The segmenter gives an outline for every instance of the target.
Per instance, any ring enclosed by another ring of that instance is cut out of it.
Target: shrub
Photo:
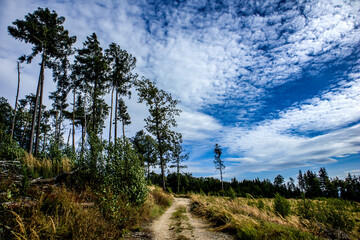
[[[317,214],[317,210],[316,210],[314,205],[310,200],[305,198],[305,196],[303,196],[303,198],[297,202],[297,212],[300,217],[306,219],[311,220],[315,218]]]
[[[290,213],[290,204],[288,200],[280,195],[279,193],[276,193],[274,201],[274,211],[278,213],[282,216],[285,217],[289,215]]]
[[[144,176],[144,169],[135,151],[131,145],[128,141],[123,142],[122,140],[118,139],[116,145],[108,145],[108,154],[107,163],[105,169],[105,186],[110,186],[114,194],[126,196],[131,203],[135,205],[139,205],[143,203],[146,199],[148,190],[146,184],[146,180]]]
[[[261,199],[259,199],[257,205],[258,209],[264,209],[265,205],[263,200]]]
[[[151,191],[151,194],[154,199],[155,204],[164,207],[168,207],[170,206],[172,202],[172,198],[171,195],[165,193],[161,188],[157,187],[155,189]]]
[[[297,209],[299,216],[305,219],[311,220],[315,220],[319,222],[324,224],[329,227],[336,230],[350,231],[354,228],[355,224],[348,214],[346,210],[348,206],[347,207],[346,201],[337,199],[331,199],[320,201],[316,203],[312,203],[309,199],[303,199],[297,203]]]
[[[232,187],[231,186],[227,192],[227,196],[231,198],[231,199],[235,199],[236,197],[236,193]]]

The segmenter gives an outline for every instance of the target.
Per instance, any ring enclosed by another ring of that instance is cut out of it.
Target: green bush
[[[300,217],[306,219],[311,220],[315,218],[317,214],[317,210],[314,205],[310,200],[305,198],[305,195],[301,200],[297,202],[297,212]]]
[[[259,199],[257,205],[258,209],[264,209],[265,205],[263,200],[261,199]]]
[[[227,196],[231,198],[231,199],[235,199],[237,194],[236,193],[232,187],[230,187],[227,191]]]
[[[144,176],[144,169],[136,153],[131,144],[127,141],[123,141],[118,139],[116,145],[108,145],[108,153],[106,161],[105,174],[105,186],[110,186],[113,192],[118,195],[123,195],[128,197],[129,202],[135,205],[139,205],[143,203],[146,199],[148,191],[146,184],[146,180]]]
[[[299,216],[305,219],[311,220],[315,220],[326,225],[326,226],[336,230],[350,231],[354,228],[355,224],[353,220],[348,216],[346,209],[349,207],[347,202],[343,200],[335,199],[326,199],[317,202],[313,202],[307,199],[303,198],[297,205],[297,209]]]
[[[282,216],[285,217],[289,215],[290,213],[290,204],[288,200],[280,195],[279,193],[276,193],[274,201],[274,211],[278,213]]]

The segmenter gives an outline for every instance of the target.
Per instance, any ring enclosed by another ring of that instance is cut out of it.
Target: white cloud
[[[266,120],[254,127],[249,129],[241,128],[230,128],[225,131],[223,139],[224,145],[229,146],[229,153],[245,156],[228,160],[241,162],[239,169],[246,167],[246,171],[253,171],[276,170],[292,167],[298,167],[309,164],[322,164],[335,162],[334,157],[342,157],[359,152],[360,138],[360,123],[348,128],[348,124],[355,123],[360,120],[360,109],[359,105],[360,99],[359,82],[357,79],[335,92],[327,92],[320,98],[315,98],[299,106],[284,111],[279,114],[279,118],[271,120]],[[311,137],[306,135],[315,132],[317,137]],[[319,135],[319,131],[327,131]]]
[[[222,126],[218,123],[216,119],[208,115],[185,108],[182,108],[182,112],[178,120],[178,130],[182,133],[184,141],[196,141],[209,139],[213,137],[213,133],[221,130]]]

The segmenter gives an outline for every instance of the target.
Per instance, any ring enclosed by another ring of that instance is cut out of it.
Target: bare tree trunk
[[[125,133],[125,125],[124,121],[122,121],[122,125],[123,137],[124,143],[126,138]]]
[[[40,129],[42,113],[43,94],[44,84],[44,75],[45,61],[43,61],[44,67],[40,68],[42,69],[41,79],[40,96],[39,110],[37,122],[38,122],[37,129],[36,137],[35,152],[35,156],[39,155],[38,154],[39,145]],[[44,52],[45,54],[45,51]]]
[[[117,130],[118,114],[118,92],[116,88],[116,93],[115,108],[115,127],[114,140],[115,146],[116,144],[117,134]]]
[[[222,174],[222,170],[220,166],[220,172],[221,180],[221,184],[222,192],[224,192],[223,179]]]
[[[74,153],[75,151],[75,106],[76,92],[76,88],[74,88],[73,97],[73,107],[72,122],[72,149]]]
[[[179,193],[180,187],[180,163],[178,160],[177,165],[177,193]]]
[[[93,106],[93,111],[92,115],[93,113],[92,120],[93,118],[92,128],[93,134],[94,132],[97,136],[97,132],[95,132],[96,120],[96,111],[97,113],[96,99],[97,83],[97,81],[95,81],[93,93],[93,101],[92,108]]]
[[[110,114],[110,118],[109,133],[109,145],[111,141],[112,126],[112,122],[113,106],[113,96],[115,88],[115,86],[113,86],[111,96],[111,101]]]
[[[67,147],[69,147],[69,144],[71,135],[72,129],[70,129],[69,132],[67,143]]]
[[[23,146],[23,142],[25,137],[25,135],[30,119],[30,115],[29,115],[25,124],[24,130],[22,136],[20,146]]]
[[[165,191],[166,190],[165,177],[165,164],[163,156],[163,151],[162,144],[160,136],[160,134],[157,130],[158,149],[159,151],[160,164],[161,170],[162,183],[162,187]],[[159,129],[158,126],[158,124],[155,125],[157,125],[157,129]]]
[[[84,145],[86,134],[87,125],[86,116],[86,90],[84,96],[84,105],[83,109],[84,113],[83,119],[84,117],[84,123],[82,135],[82,150],[83,152]]]
[[[59,138],[58,133],[58,127],[59,115],[59,111],[56,111],[55,120],[55,134],[54,132],[55,136],[54,135],[55,139],[55,143],[57,143]]]
[[[148,180],[148,184],[150,184],[150,164],[148,161],[147,168],[148,172],[147,176]]]
[[[29,146],[28,152],[31,154],[32,152],[33,144],[35,129],[36,116],[39,100],[40,91],[41,83],[43,77],[45,65],[45,49],[43,52],[39,78],[38,83],[36,95],[34,109],[33,114],[31,131],[30,135]],[[40,107],[41,109],[41,106]]]
[[[58,131],[58,139],[57,146],[59,150],[60,147],[61,131],[61,127],[63,114],[62,113],[62,108],[60,111],[59,121],[58,124],[59,124]]]
[[[45,152],[46,146],[46,131],[44,131],[44,135],[43,148],[43,152]]]
[[[11,136],[11,140],[13,137],[15,123],[15,120],[17,108],[18,97],[19,93],[20,83],[20,64],[21,63],[17,62],[18,78],[17,92],[16,97],[14,110],[14,114],[12,123]]]

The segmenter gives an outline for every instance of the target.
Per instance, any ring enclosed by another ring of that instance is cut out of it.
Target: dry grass
[[[24,157],[20,161],[24,164],[28,171],[31,176],[35,178],[40,176],[47,177],[52,177],[57,175],[63,172],[70,172],[72,167],[72,164],[70,160],[66,157],[62,158],[61,161],[53,161],[49,159],[42,159],[40,160],[36,158],[31,154],[24,152]]]
[[[45,188],[39,187],[31,187],[27,193],[33,200],[31,200],[32,204],[26,204],[30,200],[22,199],[17,199],[17,204],[7,205],[0,205],[0,239],[11,239],[120,239],[123,234],[132,229],[139,229],[143,224],[160,215],[171,203],[173,197],[158,187],[152,187],[145,203],[139,206],[135,206],[119,197],[112,197],[110,192],[106,193],[107,202],[103,201],[105,195],[97,193],[87,187],[84,191],[78,192],[63,187],[49,186]],[[116,210],[112,210],[115,206]]]
[[[162,188],[155,186],[149,186],[149,194],[147,199],[143,206],[144,209],[143,218],[146,222],[157,217],[161,215],[171,204],[173,199],[172,195],[162,190]]]
[[[233,199],[196,195],[191,196],[193,203],[193,211],[197,214],[206,218],[217,225],[217,230],[229,232],[236,235],[241,239],[311,239],[315,238],[305,227],[301,226],[299,217],[293,216],[285,218],[280,216],[272,211],[273,201],[272,199],[261,199],[262,203],[256,199],[239,198]]]
[[[63,187],[53,187],[53,188],[41,194],[34,206],[29,206],[23,205],[19,208],[1,209],[2,214],[1,221],[5,223],[11,228],[10,232],[5,233],[5,239],[84,239],[119,238],[122,233],[113,223],[106,220],[102,215],[97,207],[83,207],[79,203],[85,199],[80,199],[78,194]],[[83,195],[91,195],[87,193]]]
[[[289,201],[291,205],[291,214],[285,218],[281,216],[274,211],[274,199],[268,199],[239,198],[233,199],[218,197],[214,197],[199,195],[192,195],[191,197],[193,202],[192,209],[195,213],[206,218],[216,224],[218,230],[227,231],[236,235],[240,239],[314,239],[323,237],[328,238],[340,238],[359,239],[360,235],[360,214],[359,216],[360,206],[358,203],[346,204],[342,208],[346,217],[357,224],[351,231],[344,232],[337,229],[331,229],[331,225],[327,223],[321,223],[313,219],[309,220],[305,219],[298,215],[299,210],[298,207],[300,200],[290,199]],[[320,206],[324,209],[330,206],[328,202],[316,200],[310,200],[314,206]],[[331,214],[338,210],[331,208]]]

